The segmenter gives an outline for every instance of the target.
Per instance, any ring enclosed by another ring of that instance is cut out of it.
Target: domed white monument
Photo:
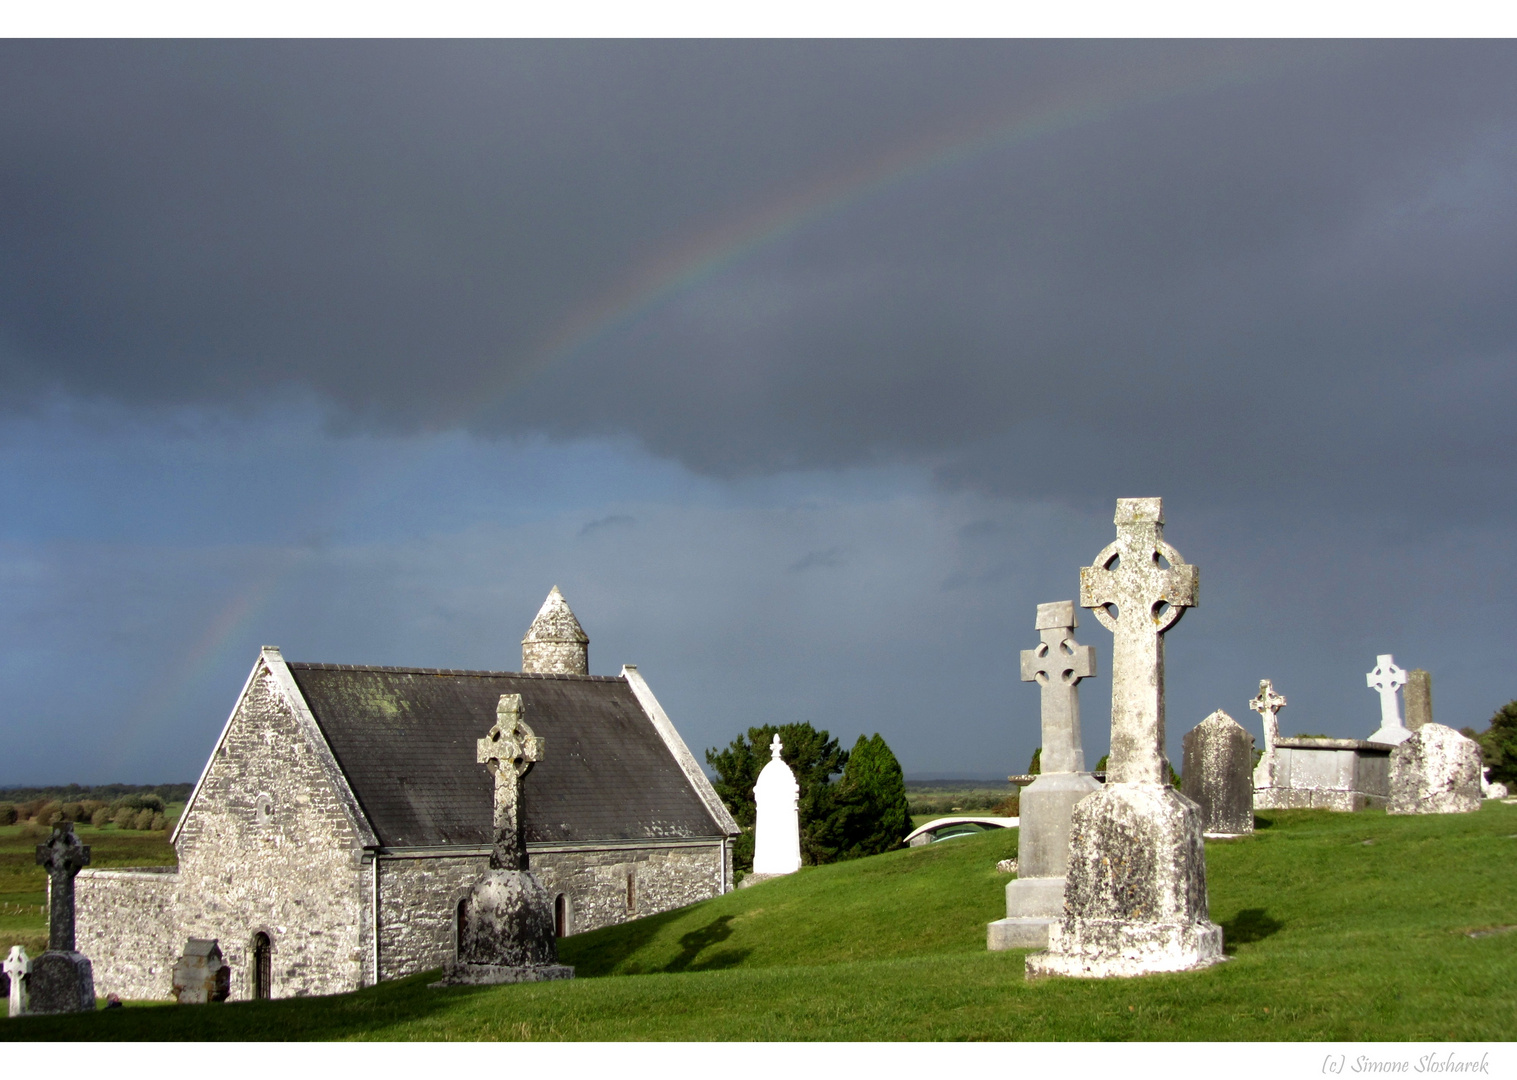
[[[777,733],[771,744],[772,759],[761,772],[755,786],[756,820],[754,875],[782,875],[798,871],[801,862],[800,853],[798,809],[798,785],[791,770],[780,758],[782,744]]]

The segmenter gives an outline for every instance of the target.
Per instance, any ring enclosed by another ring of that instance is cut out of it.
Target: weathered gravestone
[[[1183,737],[1182,793],[1200,807],[1204,836],[1220,838],[1251,834],[1254,830],[1253,807],[1253,736],[1222,710],[1216,710]]]
[[[75,907],[74,878],[90,861],[90,849],[79,841],[69,821],[54,826],[50,841],[36,846],[36,862],[44,867],[49,877],[49,949],[32,960],[27,985],[30,1013],[49,1014],[91,1011],[95,1008],[92,966],[87,958],[75,951]]]
[[[554,912],[551,897],[528,868],[522,808],[522,782],[534,763],[542,758],[545,744],[522,718],[522,695],[512,694],[499,697],[496,723],[477,745],[477,762],[486,765],[494,777],[494,839],[489,870],[473,887],[461,906],[457,961],[445,967],[443,978],[433,986],[506,983],[572,978],[574,969],[557,963]]]
[[[1264,733],[1264,743],[1263,754],[1254,770],[1253,784],[1256,789],[1266,789],[1276,787],[1278,758],[1276,746],[1279,740],[1278,712],[1288,704],[1285,697],[1275,692],[1270,679],[1260,680],[1259,692],[1249,703],[1249,707],[1260,714]]]
[[[0,966],[5,976],[7,984],[5,988],[8,999],[8,1016],[13,1017],[24,1015],[28,1012],[27,984],[32,962],[21,945],[13,945],[6,960]]]
[[[754,792],[756,807],[753,873],[743,879],[746,886],[763,879],[796,872],[801,865],[798,810],[798,785],[791,768],[781,759],[782,743],[777,732],[771,742],[771,761],[765,765],[756,782]]]
[[[1414,669],[1408,673],[1403,693],[1406,715],[1405,721],[1407,729],[1414,732],[1429,723],[1433,722],[1431,679],[1430,673],[1423,669]]]
[[[1072,635],[1077,623],[1073,601],[1038,604],[1036,623],[1042,641],[1037,648],[1021,652],[1021,681],[1038,683],[1041,689],[1041,773],[1035,781],[1020,792],[1018,858],[1018,878],[1006,886],[1007,918],[988,923],[987,942],[989,950],[1047,947],[1049,927],[1062,916],[1071,818],[1075,804],[1102,786],[1085,768],[1079,716],[1078,682],[1097,673],[1093,647],[1076,644]]]
[[[1393,814],[1439,814],[1475,812],[1480,806],[1481,759],[1479,745],[1456,730],[1431,722],[1412,734],[1397,746],[1390,759],[1390,795],[1387,812]]]
[[[1406,672],[1395,665],[1392,654],[1379,654],[1375,669],[1366,674],[1367,686],[1377,692],[1380,696],[1382,718],[1381,727],[1368,737],[1367,741],[1381,744],[1398,745],[1412,734],[1402,722],[1398,706],[1397,692],[1406,682]]]
[[[230,994],[230,968],[225,962],[216,940],[191,938],[187,943],[184,953],[175,964],[172,974],[172,991],[177,1004],[199,1004],[224,1002]]]
[[[1111,751],[1106,785],[1080,802],[1073,811],[1063,919],[1050,928],[1048,950],[1027,957],[1027,976],[1121,977],[1198,968],[1222,961],[1222,931],[1208,917],[1203,834],[1199,807],[1165,783],[1163,635],[1197,599],[1197,573],[1162,536],[1163,518],[1160,498],[1117,500],[1117,539],[1081,571],[1081,601],[1113,634]]]

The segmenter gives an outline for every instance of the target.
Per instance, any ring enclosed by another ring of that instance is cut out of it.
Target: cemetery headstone
[[[199,1004],[225,1002],[230,993],[230,968],[225,962],[217,940],[190,938],[187,943],[184,953],[175,964],[172,974],[172,991],[177,1004]]]
[[[1411,733],[1402,722],[1398,705],[1397,692],[1406,682],[1406,672],[1395,665],[1392,654],[1379,654],[1374,670],[1366,674],[1367,686],[1380,694],[1381,716],[1381,727],[1368,737],[1367,741],[1384,744],[1397,745],[1409,737]]]
[[[445,967],[443,978],[433,986],[490,984],[572,978],[574,969],[557,963],[553,900],[528,867],[522,808],[524,778],[545,751],[545,743],[523,719],[523,701],[519,693],[499,697],[495,726],[477,744],[477,761],[487,767],[494,779],[494,839],[488,872],[474,885],[460,907],[457,961]]]
[[[1390,796],[1386,811],[1391,814],[1439,814],[1473,812],[1479,810],[1481,757],[1478,744],[1455,730],[1435,723],[1429,723],[1411,734],[1397,746],[1390,759]]]
[[[1222,961],[1222,930],[1208,918],[1203,831],[1199,807],[1165,783],[1163,636],[1197,600],[1197,573],[1163,537],[1162,502],[1156,498],[1117,500],[1117,539],[1081,571],[1081,603],[1113,634],[1111,740],[1107,784],[1078,803],[1073,811],[1063,919],[1050,928],[1048,950],[1027,957],[1028,978],[1045,976],[1120,977],[1204,967]]]
[[[25,1015],[28,1011],[28,979],[31,968],[31,960],[21,945],[13,945],[5,961],[0,966],[7,978],[8,1016],[15,1017]]]
[[[1254,830],[1253,805],[1253,736],[1223,711],[1217,709],[1183,737],[1182,793],[1200,807],[1204,836],[1220,838],[1251,834]]]
[[[90,861],[90,849],[79,841],[69,821],[54,826],[50,840],[36,846],[36,862],[46,870],[49,878],[49,949],[32,960],[27,985],[30,1013],[49,1014],[92,1011],[95,1007],[92,965],[87,958],[75,951],[75,911],[74,878]]]
[[[1096,674],[1094,647],[1076,644],[1073,633],[1078,624],[1073,601],[1038,604],[1035,628],[1042,638],[1037,648],[1021,652],[1021,679],[1039,684],[1042,747],[1040,776],[1021,792],[1019,805],[1018,878],[1006,886],[1007,918],[989,923],[987,943],[990,950],[1047,947],[1049,926],[1062,917],[1071,817],[1075,805],[1102,786],[1085,768],[1079,713],[1078,683]]]
[[[760,878],[795,873],[801,865],[798,808],[798,784],[792,771],[781,758],[782,744],[777,732],[771,742],[771,760],[761,771],[754,788],[756,808],[753,874],[744,881],[750,884]]]
[[[1423,669],[1414,669],[1407,674],[1407,679],[1403,693],[1405,701],[1406,719],[1407,730],[1414,731],[1433,721],[1431,674]]]
[[[1288,704],[1286,698],[1275,692],[1270,679],[1260,680],[1259,692],[1249,703],[1249,707],[1260,714],[1263,726],[1265,744],[1262,757],[1254,770],[1254,788],[1266,789],[1276,787],[1278,780],[1277,774],[1278,758],[1276,746],[1279,740],[1278,712]]]

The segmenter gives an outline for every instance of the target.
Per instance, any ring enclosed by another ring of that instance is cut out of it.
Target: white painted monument
[[[1367,686],[1379,692],[1382,718],[1381,728],[1368,737],[1367,741],[1381,744],[1398,745],[1411,736],[1411,731],[1404,725],[1399,710],[1397,692],[1407,681],[1407,672],[1395,665],[1392,654],[1379,654],[1375,669],[1366,674]]]
[[[754,789],[756,808],[754,875],[784,875],[797,871],[801,865],[798,811],[798,785],[791,770],[780,757],[782,745],[777,732],[771,743],[771,760],[760,773]]]
[[[1276,746],[1279,740],[1278,712],[1287,705],[1286,697],[1275,692],[1270,679],[1262,679],[1259,685],[1259,692],[1249,703],[1249,708],[1259,713],[1263,724],[1264,740],[1263,755],[1254,771],[1254,786],[1256,790],[1277,787],[1277,757]]]
[[[9,983],[8,1006],[8,1017],[15,1017],[26,1015],[28,1011],[27,980],[31,970],[31,960],[22,946],[14,944],[2,966]]]
[[[1036,626],[1042,640],[1037,648],[1021,652],[1021,681],[1038,683],[1041,690],[1041,774],[1021,792],[1019,813],[1018,878],[1006,886],[1007,917],[988,924],[988,949],[1046,948],[1049,927],[1062,917],[1071,817],[1075,804],[1102,786],[1085,768],[1079,716],[1078,682],[1097,673],[1093,646],[1076,644],[1072,633],[1078,624],[1073,601],[1038,604]]]
[[[1063,919],[1050,927],[1048,950],[1027,957],[1026,976],[1123,977],[1200,968],[1222,961],[1222,929],[1209,921],[1200,807],[1165,783],[1163,636],[1197,600],[1198,574],[1163,537],[1162,501],[1158,498],[1118,499],[1115,520],[1118,538],[1081,571],[1081,603],[1113,634],[1111,744],[1107,783],[1073,809]]]

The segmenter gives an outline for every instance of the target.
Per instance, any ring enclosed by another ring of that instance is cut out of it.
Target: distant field
[[[961,812],[985,812],[997,807],[1019,792],[1019,788],[1009,783],[996,784],[979,781],[929,781],[906,781],[907,795],[910,811],[914,819],[913,827],[928,818]]]
[[[1017,832],[1008,830],[801,871],[682,909],[562,940],[561,956],[580,976],[566,983],[432,990],[428,973],[347,995],[218,1006],[141,1006],[74,1017],[0,1021],[0,1039],[213,1040],[285,1039],[558,1040],[1510,1040],[1517,1011],[1517,806],[1488,803],[1477,814],[1418,817],[1295,811],[1262,813],[1255,836],[1206,845],[1211,918],[1223,926],[1229,962],[1204,971],[1127,980],[1024,980],[1023,952],[987,953],[984,924],[1004,914],[1004,884],[994,863],[1015,853]]]
[[[0,826],[0,953],[7,953],[11,945],[20,944],[34,955],[46,947],[47,921],[45,910],[46,875],[35,863],[35,845],[46,840],[52,830],[36,826]],[[167,842],[168,832],[121,830],[112,825],[96,828],[87,824],[76,824],[75,832],[91,849],[91,866],[173,865],[177,862],[174,850]],[[177,816],[183,806],[168,807]]]

